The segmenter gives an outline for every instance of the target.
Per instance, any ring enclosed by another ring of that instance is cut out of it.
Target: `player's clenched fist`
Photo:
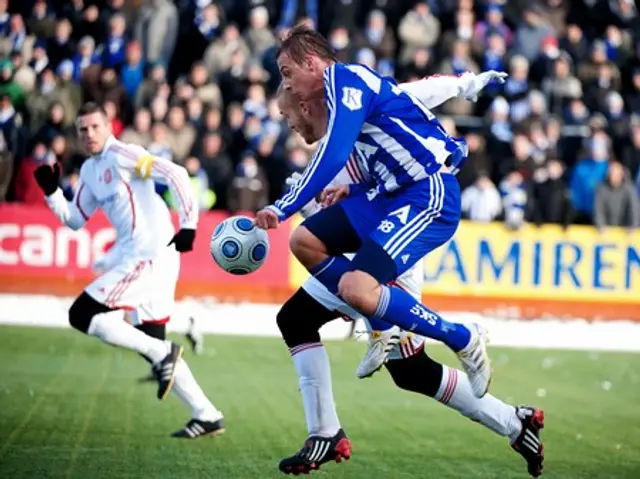
[[[265,208],[256,214],[255,222],[254,222],[256,226],[262,229],[276,229],[279,225],[279,219],[275,212],[269,209]]]
[[[350,190],[349,185],[339,185],[326,188],[321,195],[321,200],[322,204],[326,207],[330,206],[348,197]]]
[[[39,166],[34,172],[34,176],[40,188],[42,189],[46,196],[50,196],[57,190],[61,174],[61,169],[59,163],[56,162],[53,166],[47,164]]]
[[[169,243],[168,246],[174,244],[177,251],[181,253],[186,252],[193,250],[193,246],[195,238],[196,231],[193,229],[188,229],[184,228],[179,230]]]

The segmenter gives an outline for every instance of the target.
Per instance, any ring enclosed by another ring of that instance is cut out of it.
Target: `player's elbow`
[[[79,230],[83,227],[85,223],[84,219],[75,218],[71,218],[66,222],[66,226],[71,229],[75,231]]]

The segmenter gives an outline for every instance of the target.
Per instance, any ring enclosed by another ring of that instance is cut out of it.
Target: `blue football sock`
[[[425,307],[408,293],[398,288],[382,286],[381,294],[374,317],[397,325],[401,328],[442,342],[456,352],[467,346],[471,337],[471,333],[464,325],[445,321],[441,316]]]
[[[393,327],[393,324],[375,317],[367,317],[367,319],[372,330],[373,331],[385,331]]]
[[[316,266],[310,269],[310,273],[328,289],[332,293],[337,295],[339,281],[343,274],[352,270],[352,264],[350,260],[343,256],[338,256],[334,257],[329,257]]]

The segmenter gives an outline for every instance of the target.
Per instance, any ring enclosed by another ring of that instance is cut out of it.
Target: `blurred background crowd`
[[[282,194],[287,176],[304,168],[313,150],[287,128],[272,97],[280,80],[275,58],[278,41],[296,23],[302,21],[325,33],[342,61],[363,63],[401,82],[436,74],[456,75],[467,71],[500,70],[510,74],[505,85],[491,85],[476,104],[456,98],[436,111],[448,132],[468,138],[470,159],[459,175],[465,216],[476,221],[503,221],[515,229],[526,222],[636,227],[640,222],[640,15],[632,0],[325,0],[0,0],[0,200],[43,205],[43,198],[31,174],[41,163],[60,161],[64,168],[63,190],[70,198],[77,186],[79,169],[85,157],[74,138],[73,115],[84,100],[104,103],[117,138],[135,143],[188,168],[202,209],[257,210]],[[157,191],[171,201],[159,185]]]

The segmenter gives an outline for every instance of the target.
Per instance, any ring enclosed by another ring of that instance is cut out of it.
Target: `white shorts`
[[[309,277],[302,286],[305,291],[317,301],[330,311],[334,311],[355,321],[362,320],[365,324],[369,333],[372,329],[367,319],[329,291],[323,284],[313,277]],[[422,350],[424,346],[425,339],[421,336],[404,331],[402,331],[400,344],[392,350],[389,356],[389,360],[396,360],[406,358],[414,355]],[[403,284],[396,284],[399,288]],[[408,291],[413,295],[415,296],[414,292]]]
[[[113,309],[122,309],[134,312],[133,317],[136,324],[147,321],[158,321],[167,320],[173,312],[175,303],[175,291],[180,269],[180,258],[179,253],[172,249],[167,249],[163,254],[151,260],[125,259],[94,280],[85,290],[95,300]]]

